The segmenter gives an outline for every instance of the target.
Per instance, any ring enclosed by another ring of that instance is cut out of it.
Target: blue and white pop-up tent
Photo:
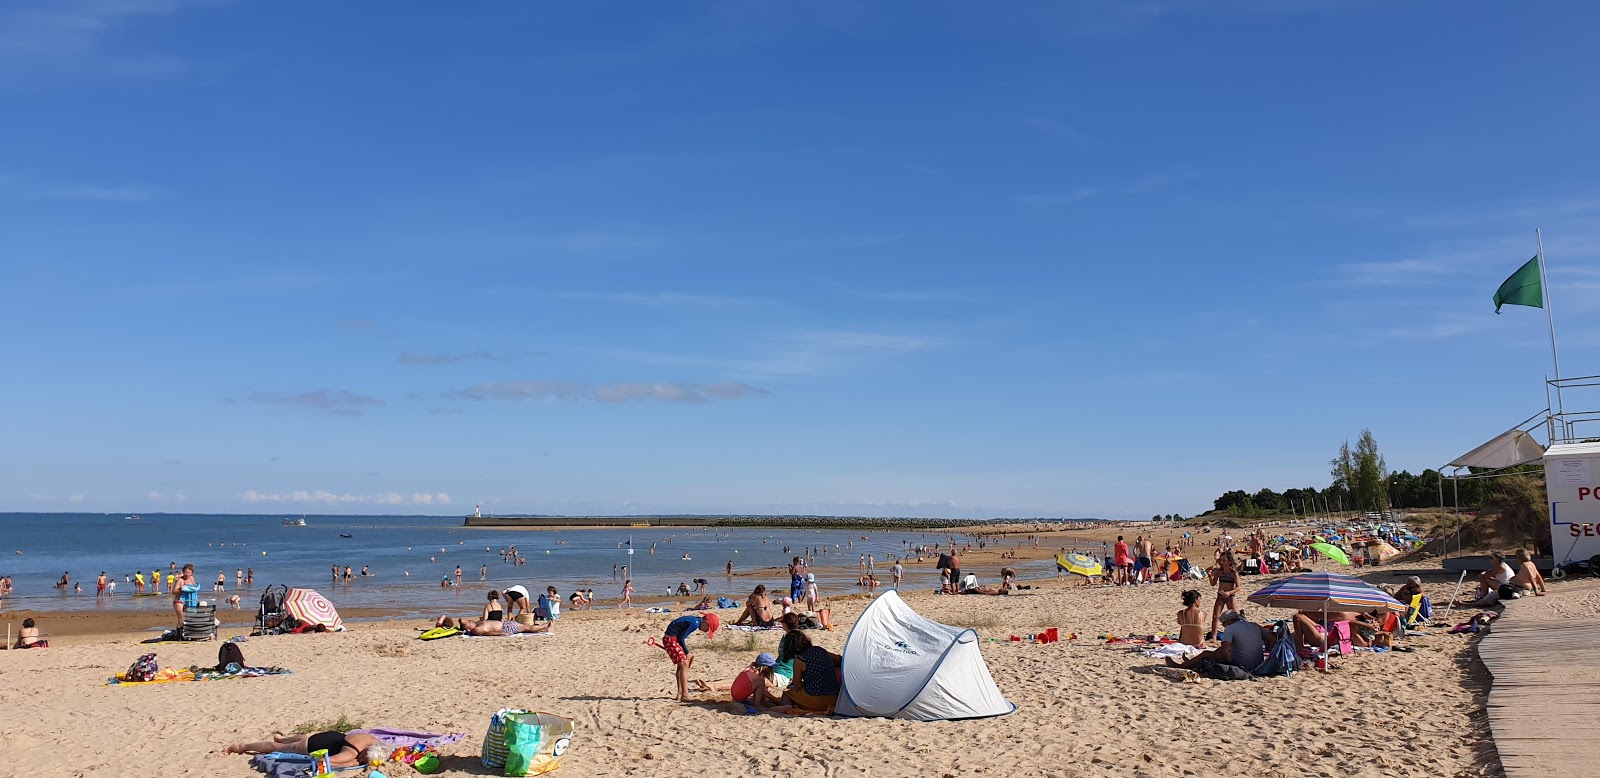
[[[926,721],[981,718],[1008,714],[1017,708],[1000,693],[981,655],[976,630],[947,626],[917,614],[891,589],[876,598],[855,622],[842,653],[843,689],[834,710],[842,716],[886,717]]]

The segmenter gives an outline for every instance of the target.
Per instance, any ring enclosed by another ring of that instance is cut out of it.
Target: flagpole
[[[1553,315],[1550,288],[1545,272],[1545,257],[1542,246],[1542,235],[1540,229],[1536,228],[1536,241],[1538,249],[1539,267],[1543,307],[1547,314],[1547,321],[1552,348],[1552,355],[1556,384],[1557,413],[1564,413],[1564,405],[1562,400],[1560,382],[1561,378],[1556,338],[1553,322]]]

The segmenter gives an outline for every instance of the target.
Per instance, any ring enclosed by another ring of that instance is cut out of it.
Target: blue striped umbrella
[[[1248,597],[1249,602],[1269,607],[1287,608],[1304,611],[1322,611],[1325,623],[1329,612],[1387,610],[1403,614],[1407,607],[1376,587],[1353,577],[1337,573],[1315,572],[1300,574],[1269,584]],[[1323,630],[1322,654],[1326,657],[1328,632]]]
[[[1301,573],[1270,584],[1250,595],[1247,601],[1268,607],[1289,608],[1297,610],[1347,611],[1360,612],[1383,610],[1403,613],[1407,607],[1380,589],[1348,575],[1326,572]]]

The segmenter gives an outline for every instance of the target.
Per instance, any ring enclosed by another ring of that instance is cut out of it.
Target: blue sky
[[[1120,516],[1200,512],[1224,489],[1322,485],[1339,441],[1372,427],[1391,466],[1415,471],[1448,460],[1542,408],[1550,355],[1541,311],[1490,305],[1496,285],[1534,253],[1533,228],[1543,227],[1565,372],[1600,372],[1599,106],[1593,98],[1594,3],[1201,2],[485,4],[57,0],[5,4],[0,19],[0,510],[344,512],[621,511]]]

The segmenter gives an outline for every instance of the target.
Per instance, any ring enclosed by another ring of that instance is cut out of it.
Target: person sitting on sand
[[[43,639],[37,626],[34,618],[25,618],[18,636],[13,648],[17,649],[48,648],[48,641]]]
[[[510,636],[518,634],[523,631],[520,624],[513,620],[504,618],[504,612],[499,599],[499,591],[492,590],[487,593],[487,600],[480,620],[472,623],[466,630],[470,635],[481,636]]]
[[[1203,635],[1204,624],[1202,607],[1198,604],[1202,598],[1201,591],[1193,589],[1183,591],[1182,598],[1184,608],[1177,612],[1177,622],[1180,627],[1179,642],[1188,646],[1200,647],[1204,646]]]
[[[261,754],[277,752],[300,754],[309,754],[316,751],[327,750],[331,765],[335,768],[352,768],[367,764],[375,747],[383,747],[382,758],[386,758],[388,747],[373,735],[330,731],[307,735],[280,735],[268,740],[256,742],[238,742],[225,747],[224,754]]]
[[[1516,572],[1506,563],[1504,556],[1499,551],[1493,551],[1491,555],[1490,565],[1479,577],[1475,596],[1482,599],[1490,592],[1497,591],[1501,585],[1511,582]]]
[[[1297,647],[1301,649],[1320,650],[1330,638],[1329,625],[1342,621],[1355,622],[1361,614],[1348,612],[1301,611],[1293,616],[1292,625]],[[1367,642],[1357,634],[1357,630],[1351,629],[1352,645],[1365,646]]]
[[[793,681],[781,700],[809,711],[832,715],[841,689],[838,670],[842,661],[841,657],[813,644],[803,631],[789,631],[780,642],[778,660],[793,662]]]
[[[1169,656],[1165,661],[1168,666],[1189,669],[1194,669],[1206,661],[1237,666],[1252,672],[1265,661],[1266,652],[1273,642],[1271,634],[1261,625],[1248,621],[1241,612],[1229,609],[1220,614],[1219,619],[1224,628],[1219,638],[1220,644],[1216,649],[1204,651],[1183,662],[1176,662]]]
[[[739,626],[749,625],[761,627],[769,627],[773,625],[774,619],[771,609],[771,602],[766,594],[767,588],[763,585],[757,585],[748,599],[744,610],[735,622]]]
[[[759,708],[777,704],[788,685],[789,679],[775,672],[777,661],[771,653],[763,652],[732,680],[710,683],[697,679],[692,680],[697,692],[730,691],[734,702],[747,703]]]
[[[715,606],[710,596],[706,596],[695,605],[690,607],[689,610],[714,610]]]
[[[1524,592],[1531,592],[1538,596],[1544,596],[1546,592],[1545,581],[1532,560],[1531,556],[1527,550],[1519,548],[1515,553],[1516,564],[1515,573],[1511,581],[1512,585],[1519,587]]]

